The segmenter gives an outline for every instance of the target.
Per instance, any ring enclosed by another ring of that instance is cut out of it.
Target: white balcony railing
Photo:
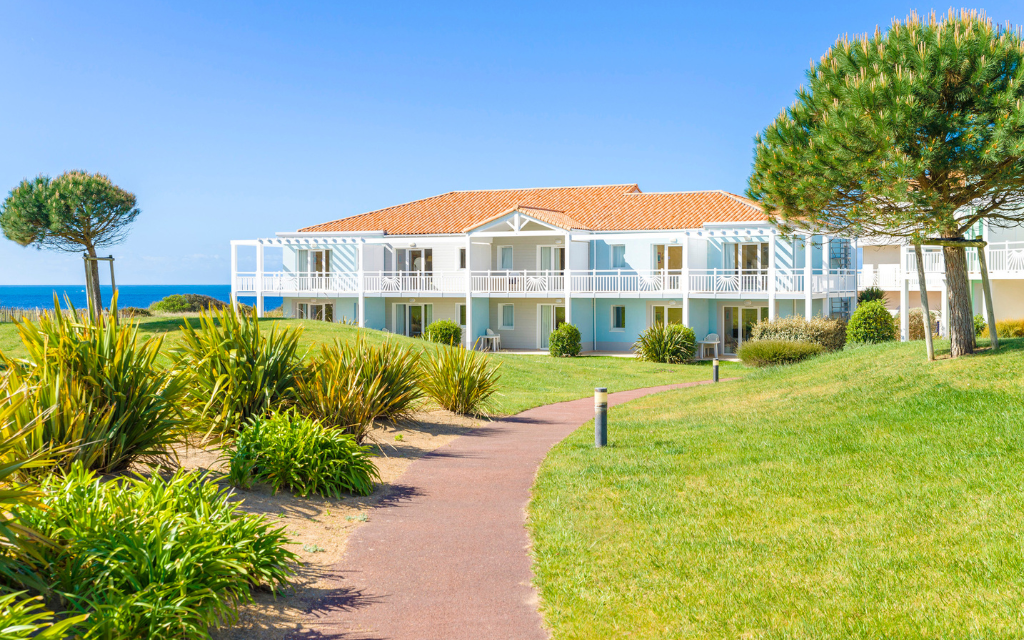
[[[604,294],[679,293],[741,295],[753,293],[767,295],[773,280],[775,292],[780,295],[805,293],[807,274],[801,269],[740,270],[729,269],[654,270],[640,271],[624,270],[570,271],[569,282],[573,293],[597,295]],[[249,272],[237,274],[236,291],[254,292],[261,288],[265,295],[358,295],[359,275],[354,272],[308,273],[266,272],[262,274]],[[465,271],[445,272],[364,272],[363,291],[368,294],[420,295],[427,294],[465,295],[468,275]],[[469,274],[473,293],[491,295],[565,294],[568,277],[561,271],[508,271],[474,271]],[[819,269],[811,272],[811,293],[855,291],[857,273],[852,270],[831,270],[826,273]]]

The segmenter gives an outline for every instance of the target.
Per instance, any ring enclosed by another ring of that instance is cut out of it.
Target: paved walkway
[[[320,619],[310,625],[315,631],[300,633],[295,638],[343,638],[353,640],[542,640],[548,637],[537,609],[538,595],[531,585],[532,576],[524,514],[537,468],[550,448],[594,416],[592,398],[538,407],[476,429],[412,463],[395,488],[398,497],[373,510],[368,523],[356,529],[349,538],[347,555],[336,569],[339,579],[337,590],[310,613]],[[707,383],[699,382],[655,387],[609,394],[610,406],[657,392]]]

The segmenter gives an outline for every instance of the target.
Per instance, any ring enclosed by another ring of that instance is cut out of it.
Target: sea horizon
[[[53,298],[56,293],[62,307],[67,307],[68,303],[77,308],[87,307],[86,289],[84,284],[61,285],[0,285],[0,307],[33,309],[53,307]],[[210,296],[224,302],[230,302],[230,284],[214,285],[163,284],[157,285],[126,285],[118,285],[118,306],[146,308],[169,295],[190,293]],[[274,309],[282,305],[284,299],[277,297],[266,297],[264,304],[266,310]],[[109,306],[112,293],[110,285],[100,285],[104,305]],[[239,301],[246,304],[255,304],[255,296],[239,296]]]

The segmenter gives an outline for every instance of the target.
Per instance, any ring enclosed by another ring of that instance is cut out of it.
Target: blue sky
[[[876,2],[840,3],[619,3],[615,4],[427,3],[30,3],[0,2],[0,66],[6,90],[0,103],[0,192],[5,193],[23,178],[77,168],[102,172],[137,195],[142,212],[127,242],[110,250],[118,259],[118,281],[127,284],[228,283],[229,239],[257,237],[456,189],[551,186],[637,182],[646,191],[725,189],[742,193],[751,167],[753,136],[791,101],[811,58],[817,59],[841,34],[870,31],[915,8],[922,12],[947,6]],[[24,248],[0,238],[0,284],[76,284],[84,280],[79,256]],[[999,22],[1024,23],[1024,4],[998,1],[983,7]]]

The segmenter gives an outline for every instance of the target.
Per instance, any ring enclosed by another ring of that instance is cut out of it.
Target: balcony
[[[583,297],[601,296],[622,297],[664,296],[739,297],[757,294],[767,298],[772,284],[778,298],[806,296],[807,273],[801,269],[738,270],[734,269],[693,269],[685,271],[623,270],[571,271],[568,275],[559,271],[473,271],[467,276],[465,271],[443,272],[364,272],[363,277],[363,294],[374,296],[464,296],[470,283],[473,295],[520,297],[561,297],[566,295],[567,278],[571,287],[571,295]],[[359,295],[359,274],[354,272],[310,273],[268,272],[262,273],[238,273],[235,284],[236,293],[244,295],[261,291],[263,295],[281,296],[347,297]],[[821,269],[810,272],[811,295],[856,291],[857,275],[854,270],[830,270],[824,273]]]
[[[989,274],[993,279],[1008,278],[1024,278],[1024,242],[1001,242],[989,244],[986,249],[987,263]],[[899,290],[902,285],[902,276],[899,264],[881,264],[864,267],[857,275],[860,288],[875,286],[885,290]],[[938,290],[944,281],[945,268],[942,251],[925,251],[923,255],[927,289]],[[918,279],[916,255],[908,249],[907,262],[907,277],[909,281],[909,287],[914,290],[918,289]],[[966,254],[968,271],[972,279],[980,279],[980,265],[977,250],[969,247]]]

